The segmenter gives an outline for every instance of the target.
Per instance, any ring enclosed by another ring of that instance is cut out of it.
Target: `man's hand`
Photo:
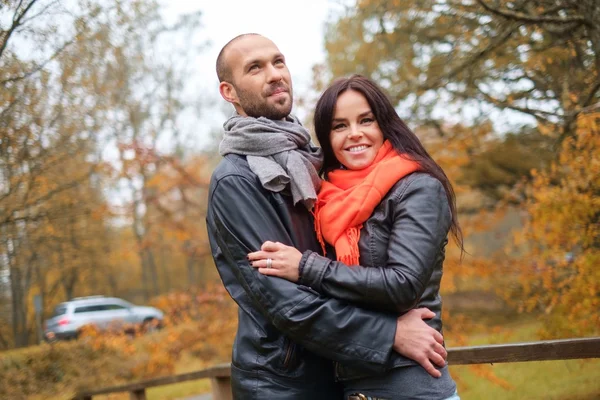
[[[436,378],[441,377],[441,372],[436,369],[432,363],[436,364],[440,367],[444,367],[447,353],[443,346],[443,336],[436,330],[428,326],[423,320],[435,317],[435,313],[426,308],[420,308],[408,311],[407,313],[398,318],[396,331],[393,348],[398,353],[417,362],[431,375]]]

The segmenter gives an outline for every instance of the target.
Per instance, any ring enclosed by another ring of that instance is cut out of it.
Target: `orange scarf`
[[[375,208],[396,182],[405,176],[420,169],[418,163],[407,159],[400,156],[387,140],[379,150],[373,163],[367,168],[360,170],[334,170],[327,175],[328,181],[323,181],[318,197],[314,212],[316,229],[318,238],[325,254],[325,247],[324,240],[336,247],[337,260],[349,265],[359,265],[359,251],[358,244],[362,225],[372,214]]]

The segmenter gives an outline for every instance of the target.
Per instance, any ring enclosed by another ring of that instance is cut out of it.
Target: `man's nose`
[[[276,82],[282,80],[283,76],[282,70],[274,65],[272,64],[268,64],[267,71],[268,82]]]

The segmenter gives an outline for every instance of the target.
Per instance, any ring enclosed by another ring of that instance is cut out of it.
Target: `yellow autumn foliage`
[[[547,170],[535,172],[530,194],[525,206],[527,217],[524,230],[516,235],[517,244],[526,249],[526,256],[514,262],[513,269],[518,279],[518,296],[508,291],[507,298],[523,310],[540,312],[544,323],[543,337],[576,337],[600,334],[600,270],[598,266],[600,262],[600,112],[588,112],[580,115],[577,121],[575,136],[567,138],[562,144],[558,160]]]

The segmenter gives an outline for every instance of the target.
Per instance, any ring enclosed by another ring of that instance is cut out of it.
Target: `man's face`
[[[233,78],[231,94],[233,104],[240,115],[248,116],[257,118],[262,116],[274,120],[281,120],[291,113],[293,100],[291,76],[285,63],[285,59],[275,44],[268,39],[261,36],[247,36],[232,44],[227,54],[227,61],[230,65]]]

